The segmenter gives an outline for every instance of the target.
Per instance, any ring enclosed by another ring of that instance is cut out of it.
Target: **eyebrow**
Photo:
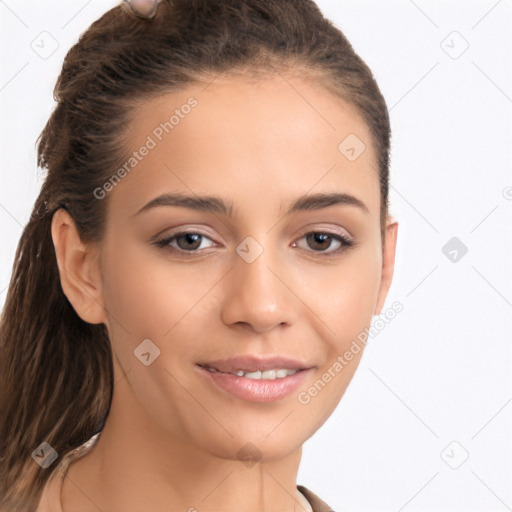
[[[138,215],[151,209],[163,206],[174,206],[183,207],[196,210],[220,214],[231,217],[233,210],[233,204],[219,197],[213,196],[188,196],[181,194],[174,194],[166,193],[153,199],[137,211],[134,215]],[[287,215],[300,211],[304,211],[317,210],[335,205],[339,205],[356,207],[368,214],[369,210],[365,203],[354,196],[344,193],[316,193],[301,196],[294,201],[286,214]]]

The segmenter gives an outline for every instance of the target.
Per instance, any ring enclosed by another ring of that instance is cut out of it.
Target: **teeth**
[[[295,373],[300,370],[294,369],[270,369],[270,370],[251,372],[246,372],[243,376],[247,378],[258,379],[268,379],[272,380],[286,377]]]
[[[244,375],[246,378],[258,380],[262,378],[262,372],[258,370],[254,372],[246,372]]]
[[[272,380],[286,377],[293,374],[299,370],[293,369],[269,369],[271,370],[260,371],[260,370],[249,372],[245,372],[241,370],[233,373],[234,375],[251,379],[258,380],[264,379],[268,379]],[[217,372],[219,371],[213,368],[207,367],[210,372]]]

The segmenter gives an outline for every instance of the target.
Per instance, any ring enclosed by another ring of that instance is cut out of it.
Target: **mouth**
[[[213,373],[224,373],[234,375],[251,379],[258,380],[267,379],[272,380],[284,378],[297,372],[303,370],[301,369],[275,368],[274,369],[262,370],[259,369],[255,370],[244,370],[240,369],[236,371],[232,372],[224,372],[213,367],[206,365],[198,365]]]
[[[244,400],[259,402],[268,402],[281,399],[293,392],[300,384],[313,370],[314,366],[298,360],[287,357],[277,356],[260,357],[252,356],[235,356],[227,359],[197,363],[196,365],[200,372],[215,389]]]

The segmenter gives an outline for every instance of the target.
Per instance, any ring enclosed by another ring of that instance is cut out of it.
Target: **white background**
[[[372,70],[387,101],[392,123],[391,212],[400,222],[395,277],[385,308],[397,300],[404,306],[402,311],[370,340],[360,367],[335,413],[305,446],[298,482],[307,486],[338,511],[512,511],[512,282],[511,278],[512,190],[512,1],[354,0],[322,0],[317,3],[344,33]],[[4,301],[16,245],[41,185],[36,163],[35,142],[53,107],[52,93],[65,53],[92,21],[118,2],[108,0],[54,1],[0,0],[1,40],[0,90],[1,123],[0,210],[0,307]],[[43,60],[30,47],[43,31],[49,32],[59,45],[55,53]],[[441,250],[455,236],[468,248],[468,253],[453,263]],[[467,451],[469,458],[457,469],[451,468],[460,462]]]

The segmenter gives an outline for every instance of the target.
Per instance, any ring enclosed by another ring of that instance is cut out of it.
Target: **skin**
[[[363,352],[359,352],[307,405],[299,403],[296,392],[275,402],[257,403],[235,398],[210,385],[198,373],[194,363],[239,354],[282,354],[306,361],[315,368],[299,391],[305,390],[321,377],[382,309],[392,280],[398,223],[389,219],[383,253],[380,232],[380,197],[375,154],[367,125],[351,106],[306,79],[270,77],[254,82],[232,76],[144,101],[134,115],[127,147],[138,149],[157,126],[192,95],[199,103],[110,193],[105,236],[99,244],[85,244],[79,239],[73,221],[63,209],[54,214],[52,230],[63,290],[82,320],[107,325],[114,354],[115,385],[111,410],[98,443],[91,452],[71,465],[60,495],[66,512],[110,511],[216,510],[245,512],[308,510],[295,486],[303,443],[323,424],[337,406],[353,376]],[[146,203],[165,192],[218,196],[233,203],[232,216],[165,205],[135,215]],[[359,198],[368,207],[368,213],[354,206],[338,205],[285,215],[290,204],[299,196],[319,192],[344,192]],[[205,235],[197,256],[192,256],[173,241],[174,251],[150,243],[158,233],[169,234],[184,229]],[[312,231],[342,234],[356,240],[359,245],[332,252],[340,246],[334,238],[319,246],[304,236]],[[337,149],[341,141],[351,132],[364,142],[366,150],[352,163]],[[134,349],[146,338],[160,348],[160,356],[147,367],[134,356]],[[234,250],[249,235],[263,247],[263,254],[248,264]],[[240,461],[236,453],[249,442],[256,446],[262,457],[252,468]]]

